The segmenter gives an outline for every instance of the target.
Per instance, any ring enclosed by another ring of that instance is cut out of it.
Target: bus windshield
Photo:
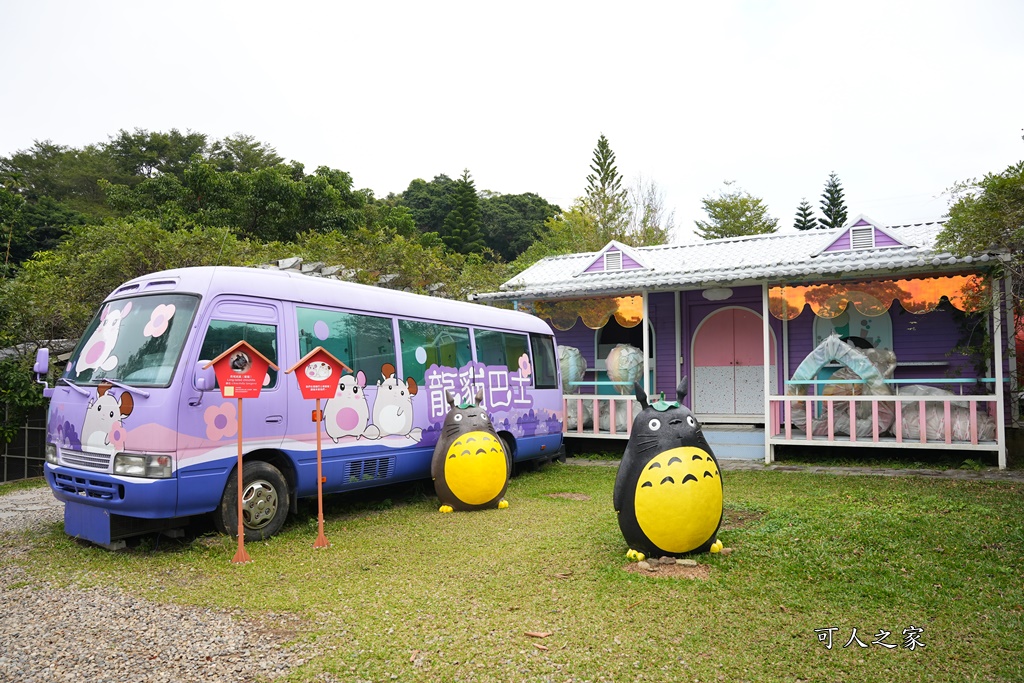
[[[97,384],[104,380],[118,381],[138,386],[166,387],[170,384],[198,303],[198,296],[166,294],[121,299],[103,304],[83,336],[63,375],[63,379],[79,384]]]

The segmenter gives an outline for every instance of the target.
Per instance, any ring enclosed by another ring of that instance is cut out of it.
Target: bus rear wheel
[[[271,464],[261,461],[245,462],[243,467],[242,512],[245,542],[264,540],[276,534],[282,528],[287,516],[290,502],[289,493],[285,479],[279,470]],[[214,523],[219,532],[236,537],[238,516],[237,503],[237,470],[229,478],[218,508],[214,514]]]

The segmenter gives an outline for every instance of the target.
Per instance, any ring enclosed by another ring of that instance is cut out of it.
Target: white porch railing
[[[799,445],[811,443],[833,446],[894,446],[925,448],[949,448],[985,450],[1000,450],[996,425],[999,397],[992,395],[919,396],[915,395],[867,396],[799,396],[769,396],[769,443]],[[879,406],[883,403],[891,404],[894,415],[890,428],[881,428]],[[836,419],[840,411],[849,422],[848,428],[838,429]],[[909,417],[917,416],[916,429],[913,422],[904,425],[904,416],[909,412]],[[871,414],[858,419],[857,407],[870,405],[861,412]],[[989,425],[980,430],[984,414],[990,419]],[[858,420],[868,420],[869,427],[862,425],[858,431]],[[802,409],[804,416],[794,421],[793,415]],[[929,415],[933,418],[931,430],[927,424]]]
[[[565,394],[563,398],[565,411],[564,434],[597,438],[611,438],[622,439],[628,437],[635,412],[639,406],[634,395]]]

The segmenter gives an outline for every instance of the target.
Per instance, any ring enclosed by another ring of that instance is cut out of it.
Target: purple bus
[[[551,329],[539,319],[525,313],[277,271],[252,268],[206,267],[164,271],[131,280],[107,296],[49,396],[45,475],[56,497],[65,503],[65,533],[103,546],[118,547],[127,536],[181,528],[191,516],[210,514],[220,532],[236,534],[238,429],[237,400],[222,398],[210,361],[243,339],[280,368],[288,368],[320,345],[351,369],[341,376],[335,396],[324,403],[321,423],[312,422],[313,402],[303,399],[294,376],[269,369],[259,397],[245,400],[242,410],[244,539],[265,539],[280,530],[288,513],[297,511],[297,499],[317,495],[316,428],[322,429],[324,492],[339,492],[429,477],[431,456],[447,409],[445,390],[467,404],[482,388],[486,407],[513,463],[563,456],[563,407],[555,343]],[[36,372],[46,372],[48,350],[37,356]]]

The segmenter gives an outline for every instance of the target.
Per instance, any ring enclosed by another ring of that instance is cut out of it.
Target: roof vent
[[[868,249],[875,247],[874,232],[874,227],[870,226],[859,226],[851,228],[850,233],[850,248],[853,250]]]
[[[604,271],[621,271],[623,265],[622,252],[618,251],[608,251],[604,254],[605,264]]]

